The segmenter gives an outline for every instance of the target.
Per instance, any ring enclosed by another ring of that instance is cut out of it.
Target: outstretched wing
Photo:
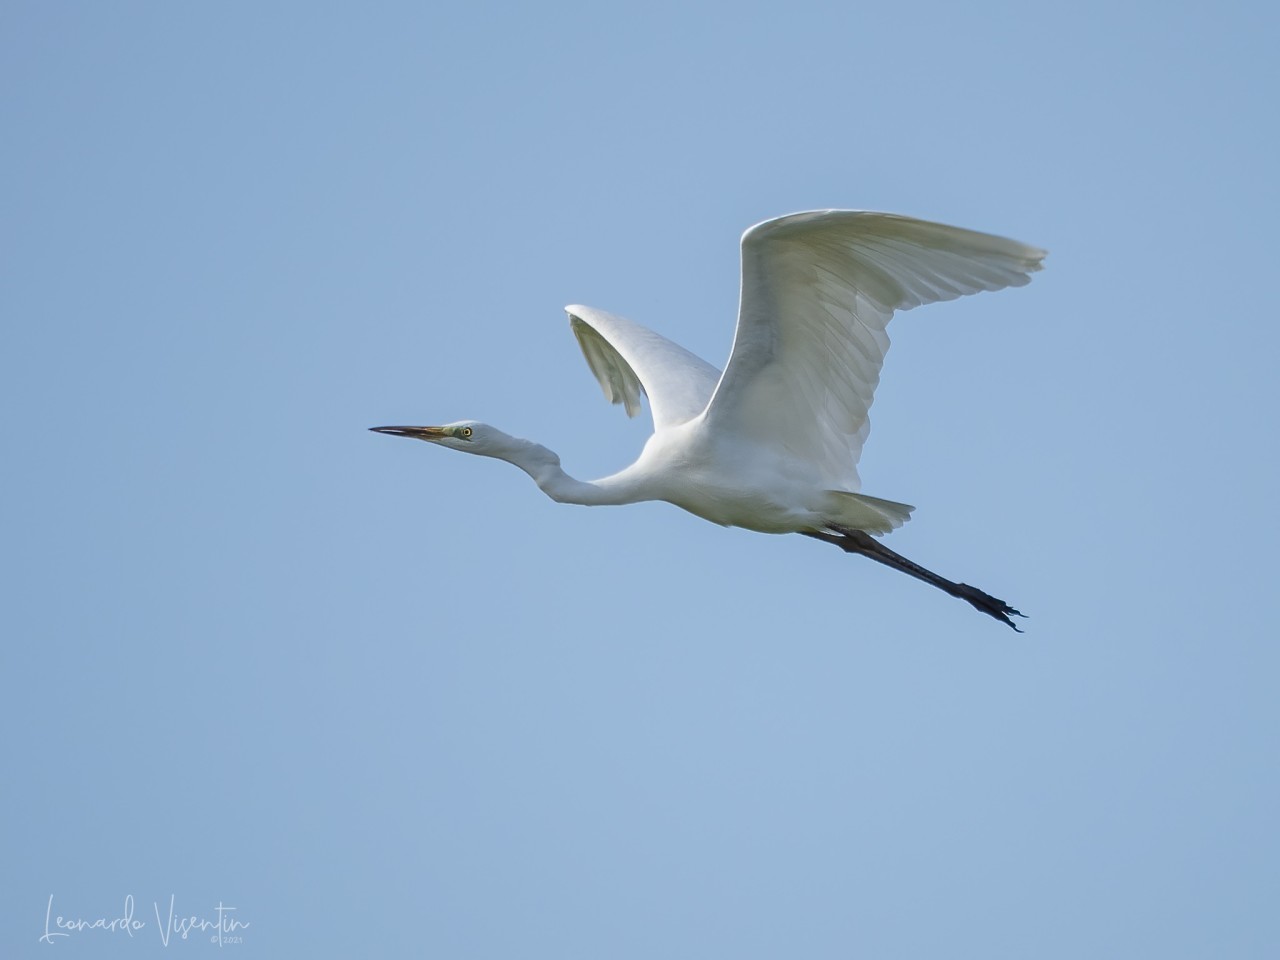
[[[707,410],[708,425],[777,449],[778,454],[813,464],[818,479],[833,489],[858,490],[856,464],[869,429],[868,413],[889,341],[885,328],[894,311],[983,291],[1026,284],[1046,252],[1008,239],[891,214],[834,210],[799,213],[756,224],[743,234],[740,314],[731,356]]]
[[[656,430],[687,421],[704,410],[720,378],[719,370],[673,342],[636,323],[598,309],[577,305],[566,306],[572,329],[592,371],[610,403],[622,403],[629,417],[639,412],[642,391],[649,399]]]

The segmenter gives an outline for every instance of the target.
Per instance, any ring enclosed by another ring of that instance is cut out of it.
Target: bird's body
[[[795,464],[748,445],[733,444],[707,430],[701,417],[653,434],[636,463],[616,476],[618,482],[629,488],[636,500],[658,500],[669,502],[697,516],[723,526],[735,526],[767,533],[793,532],[815,522],[815,514],[802,503],[807,489]]]
[[[856,464],[869,429],[868,413],[888,342],[885,328],[894,311],[980,291],[1025,284],[1045,253],[1012,240],[894,215],[847,211],[815,211],[763,222],[744,233],[742,296],[733,350],[723,372],[649,329],[607,312],[581,306],[568,306],[572,329],[607,398],[635,415],[643,392],[649,399],[656,430],[633,465],[595,482],[568,477],[553,451],[470,420],[439,427],[381,427],[372,429],[506,460],[525,470],[554,501],[592,505],[612,505],[663,500],[712,522],[767,533],[801,533],[867,556],[946,590],[1012,627],[1013,608],[973,587],[948,581],[891,552],[868,535],[889,533],[909,518],[911,506],[860,494]]]

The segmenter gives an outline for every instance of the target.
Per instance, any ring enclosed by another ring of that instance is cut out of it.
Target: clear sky
[[[3,490],[3,957],[213,955],[208,928],[164,946],[155,910],[210,920],[234,906],[241,957],[606,958],[1246,958],[1274,956],[1280,936],[1277,578],[1276,12],[1273,4],[975,3],[138,4],[8,2],[0,16]],[[982,586],[1031,615],[1024,637],[911,579],[805,539],[720,529],[663,504],[592,510],[553,504],[511,467],[366,432],[370,425],[481,419],[559,450],[570,473],[598,477],[631,461],[649,429],[604,402],[569,332],[561,306],[586,302],[644,322],[719,365],[727,355],[737,303],[737,237],[753,221],[820,206],[890,210],[1007,235],[1052,251],[1032,285],[898,316],[861,470],[866,492],[919,507],[888,545],[947,576]],[[136,931],[79,930],[42,944],[46,913],[90,920],[123,915],[132,901]]]

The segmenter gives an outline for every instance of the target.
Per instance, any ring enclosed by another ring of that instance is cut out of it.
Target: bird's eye
[[[469,439],[473,434],[472,428],[468,427],[463,427],[459,432],[460,436],[465,439]]]

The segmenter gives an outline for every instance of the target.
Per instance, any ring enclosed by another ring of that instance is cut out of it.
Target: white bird
[[[949,581],[904,558],[873,539],[904,524],[914,507],[862,494],[856,465],[869,430],[868,413],[889,341],[885,328],[895,310],[1028,283],[1046,252],[1009,239],[897,215],[859,211],[829,210],[798,213],[758,223],[743,234],[739,317],[731,353],[723,372],[671,341],[642,326],[602,310],[576,305],[567,307],[571,327],[607,399],[636,415],[642,393],[648,396],[655,429],[637,460],[619,473],[594,481],[580,481],[563,472],[557,453],[470,419],[441,426],[385,426],[370,429],[507,461],[524,470],[553,501],[586,505],[615,505],[660,499],[717,524],[770,533],[800,533],[862,555],[945,590],[1016,629],[1013,607],[971,586]]]

